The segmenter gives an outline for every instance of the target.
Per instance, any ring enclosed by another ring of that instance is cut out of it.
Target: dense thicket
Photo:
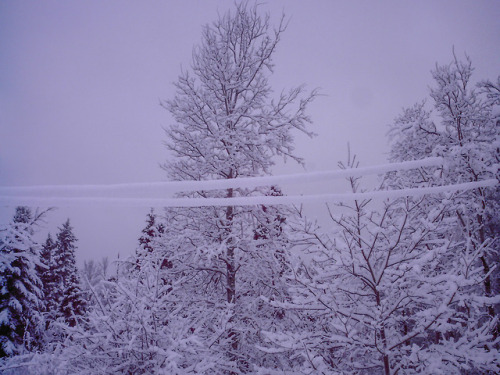
[[[330,235],[322,234],[309,225],[299,228],[312,259],[297,268],[297,292],[302,294],[299,307],[320,312],[313,315],[314,323],[322,327],[319,333],[314,330],[301,339],[309,353],[309,370],[330,373],[354,374],[363,373],[405,374],[420,373],[481,373],[498,371],[498,268],[499,251],[498,232],[498,187],[473,189],[462,192],[392,199],[381,202],[358,200],[329,208],[332,225]],[[391,126],[392,143],[389,161],[401,162],[436,156],[444,157],[444,166],[386,174],[380,189],[418,188],[499,178],[499,86],[485,81],[474,87],[471,83],[472,67],[468,58],[464,63],[455,57],[450,64],[436,67],[433,73],[435,85],[430,91],[434,112],[423,102],[404,110]],[[350,178],[353,193],[361,189],[359,179]],[[352,169],[358,164],[351,158],[347,166]],[[289,340],[288,346],[298,345],[296,341]]]

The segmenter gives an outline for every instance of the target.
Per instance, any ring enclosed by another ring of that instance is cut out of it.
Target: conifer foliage
[[[49,233],[45,242],[42,246],[40,253],[40,260],[41,266],[38,266],[38,273],[42,283],[45,305],[45,312],[50,314],[58,310],[54,293],[56,286],[56,268],[54,264],[54,255],[57,244],[53,239],[50,233]]]
[[[136,265],[139,269],[141,267],[141,263],[145,256],[150,253],[154,251],[154,248],[158,246],[158,242],[163,234],[165,233],[165,227],[163,223],[159,222],[157,216],[154,211],[154,209],[150,209],[152,210],[147,214],[146,227],[142,230],[142,234],[139,239],[139,246],[136,252]],[[162,263],[163,267],[170,267],[171,265],[169,261],[165,258]]]
[[[77,239],[73,232],[73,228],[69,219],[59,228],[55,242],[50,233],[42,247],[40,255],[40,262],[42,266],[38,268],[43,287],[45,306],[44,314],[47,328],[51,323],[59,319],[63,319],[67,323],[75,326],[77,318],[83,316],[85,311],[85,299],[82,292],[76,265],[75,252]]]
[[[78,317],[83,315],[85,308],[85,304],[81,289],[76,265],[75,252],[77,239],[73,233],[73,229],[69,219],[59,228],[53,256],[54,274],[54,286],[52,292],[54,300],[58,307],[58,314],[64,318],[66,322],[71,325],[75,325]]]
[[[34,216],[28,207],[17,207],[12,221],[0,230],[0,357],[10,356],[21,353],[26,349],[31,349],[39,344],[38,339],[41,326],[42,292],[41,282],[35,270],[39,262],[39,248],[33,239],[35,219],[38,215]]]

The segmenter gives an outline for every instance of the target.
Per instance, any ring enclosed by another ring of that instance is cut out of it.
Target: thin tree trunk
[[[386,375],[391,375],[390,368],[389,356],[386,352],[387,348],[387,342],[384,325],[380,329],[380,334],[382,342],[384,354],[383,353],[384,373]],[[376,301],[378,306],[380,306],[381,305],[380,296],[378,291],[376,291]]]
[[[228,304],[233,308],[236,301],[236,276],[235,253],[234,239],[232,237],[232,226],[234,214],[234,210],[233,206],[228,206],[226,210],[226,221],[225,225],[226,237],[226,291]],[[237,332],[232,327],[229,331],[228,336],[230,343],[230,349],[229,358],[231,362],[236,363],[238,356],[236,355],[239,345],[239,341]],[[233,189],[228,189],[226,197],[231,199],[233,196]],[[231,372],[231,375],[236,375],[236,372]]]

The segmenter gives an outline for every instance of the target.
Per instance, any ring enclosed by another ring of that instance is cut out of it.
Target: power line
[[[279,196],[251,196],[228,198],[124,198],[102,197],[54,197],[20,196],[0,196],[0,206],[15,206],[19,205],[36,206],[118,206],[141,207],[193,207],[216,206],[238,206],[261,205],[284,205],[317,202],[330,202],[351,200],[396,198],[410,196],[418,196],[468,190],[484,187],[493,187],[499,183],[495,178],[481,181],[439,186],[394,190],[383,190],[360,193],[326,194]]]
[[[4,196],[19,195],[29,195],[34,196],[50,194],[57,196],[61,194],[76,196],[90,194],[96,195],[101,194],[131,193],[144,194],[153,189],[160,189],[163,194],[171,193],[219,190],[233,188],[254,188],[264,186],[278,186],[282,184],[312,182],[323,182],[333,179],[352,177],[358,177],[373,174],[381,174],[392,171],[400,170],[408,170],[423,167],[439,166],[443,165],[443,158],[437,157],[430,157],[425,159],[350,169],[272,176],[246,177],[231,179],[227,179],[192,181],[175,181],[144,183],[135,183],[100,185],[60,185],[0,187],[0,195]]]
[[[0,187],[0,205],[7,206],[27,205],[32,206],[82,206],[97,205],[102,206],[183,207],[264,205],[295,204],[314,202],[327,202],[351,200],[396,198],[406,196],[417,196],[495,186],[499,182],[494,179],[474,182],[432,187],[377,191],[358,193],[297,195],[285,196],[244,196],[229,198],[155,198],[145,197],[155,189],[163,194],[215,190],[222,190],[232,188],[245,188],[249,189],[261,186],[273,186],[290,183],[313,182],[326,182],[331,179],[364,176],[370,174],[380,174],[392,171],[409,170],[422,167],[443,166],[443,158],[435,157],[418,160],[386,164],[375,166],[359,168],[276,176],[249,177],[232,179],[193,181],[180,181],[102,185],[67,185]],[[139,195],[134,197],[115,197],[119,194],[125,193]]]

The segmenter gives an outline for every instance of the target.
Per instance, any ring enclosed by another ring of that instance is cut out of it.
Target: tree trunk
[[[386,375],[391,375],[390,368],[389,356],[386,352],[387,348],[387,342],[384,325],[383,327],[383,324],[380,329],[380,335],[382,342],[384,354],[383,353],[384,373]],[[379,291],[375,291],[376,295],[376,301],[378,306],[382,305],[381,304]]]
[[[228,206],[226,209],[226,224],[225,222],[226,240],[226,284],[227,302],[234,311],[234,305],[236,301],[236,276],[235,253],[234,239],[232,237],[232,225],[234,214],[234,210],[233,206]],[[232,363],[236,364],[238,359],[237,352],[239,345],[239,341],[237,332],[234,329],[230,328],[228,336],[230,343],[230,349],[229,358]],[[233,189],[228,189],[226,197],[231,199],[233,196]],[[231,372],[230,375],[236,375],[236,372]],[[232,320],[233,316],[229,319]]]
[[[236,281],[236,270],[234,257],[235,255],[235,250],[234,241],[231,237],[231,229],[233,217],[233,206],[228,206],[226,210],[226,229],[227,239],[226,246],[227,244],[226,253],[226,278],[227,284],[226,288],[227,292],[227,303],[235,303]],[[227,197],[232,197],[232,188],[230,194],[228,193]]]

